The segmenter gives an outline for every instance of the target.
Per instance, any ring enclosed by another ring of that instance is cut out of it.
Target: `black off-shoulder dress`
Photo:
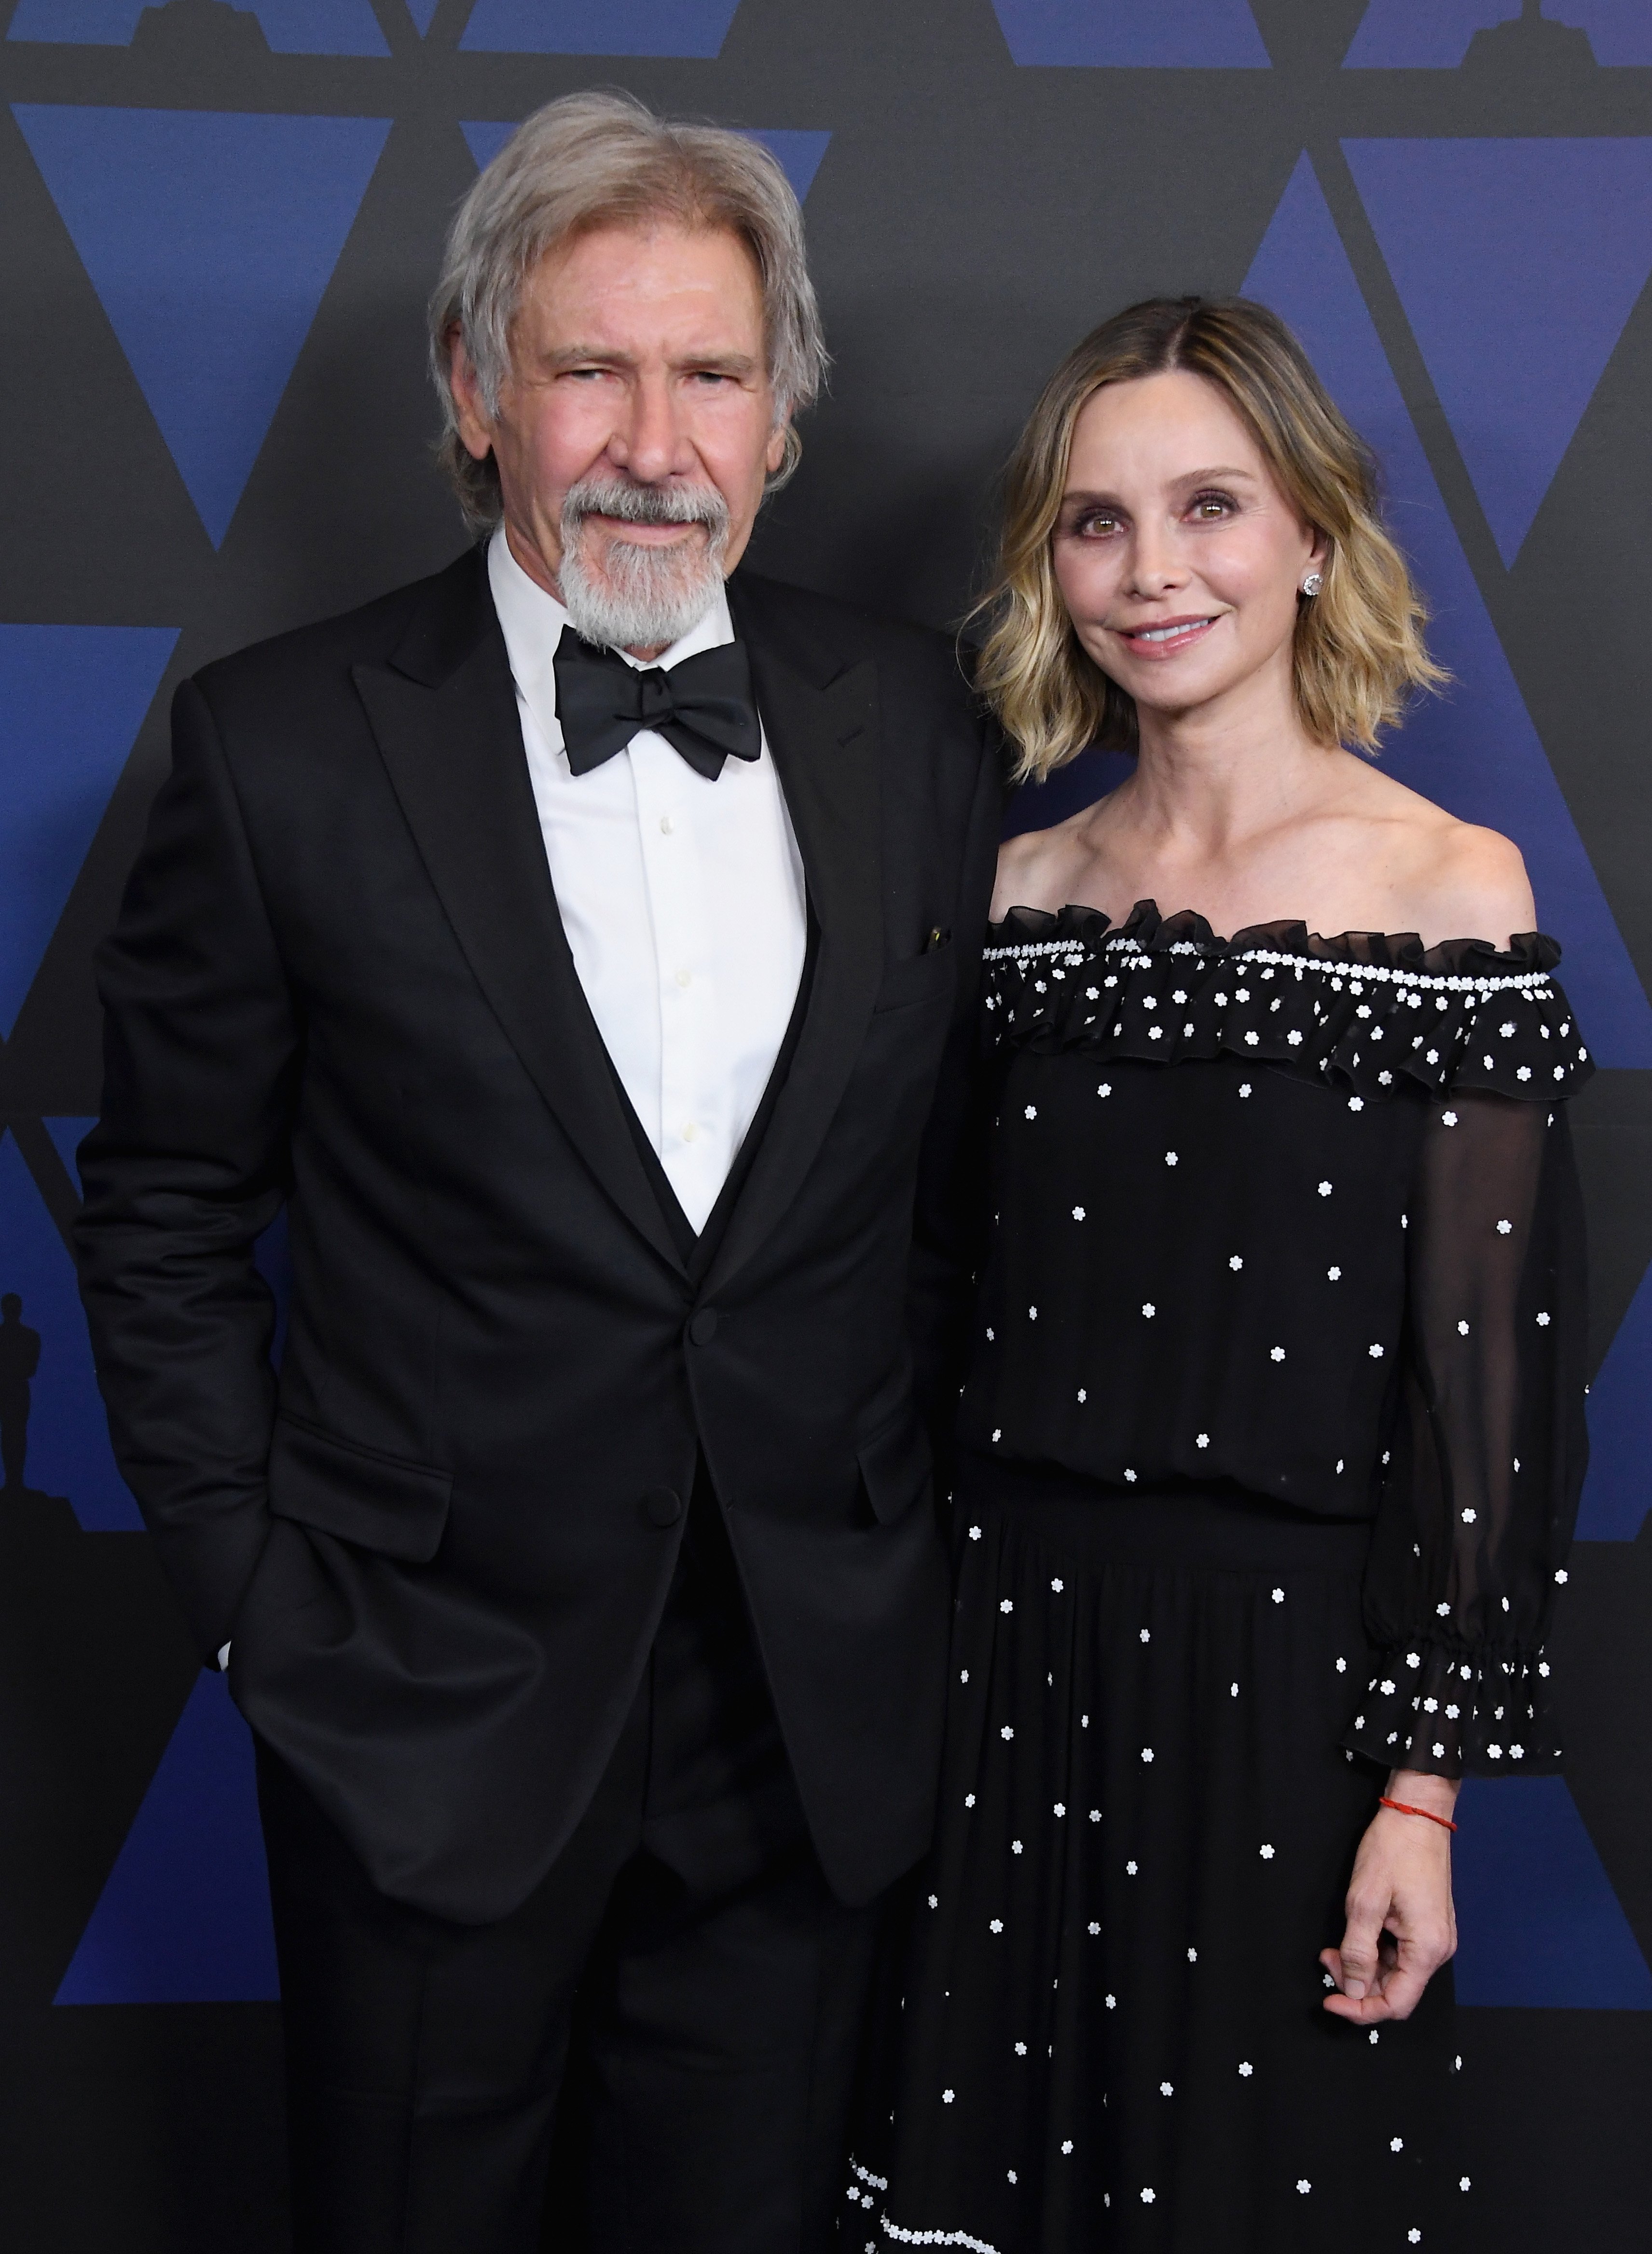
[[[980,2254],[1447,2248],[1473,2196],[1453,2129],[1456,2056],[1449,1971],[1409,2021],[1361,2030],[1324,2012],[1320,1949],[1340,1942],[1351,1861],[1390,1768],[1531,1774],[1558,1762],[1545,1640],[1585,1465],[1582,1227],[1564,1102],[1592,1068],[1543,937],[1494,948],[1271,925],[1219,941],[1200,918],[1139,906],[1121,928],[1094,911],[1017,912],[990,935],[983,1009],[994,1069],[990,1250],[980,1291],[953,1502],[960,1573],[937,1844],[921,1882],[899,2036],[853,2166],[842,2236],[849,2248],[958,2247]]]

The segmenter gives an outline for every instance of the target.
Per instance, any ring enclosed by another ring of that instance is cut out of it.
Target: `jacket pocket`
[[[919,1497],[928,1490],[934,1472],[928,1435],[914,1410],[909,1406],[857,1448],[857,1459],[873,1515],[881,1524],[891,1524],[904,1516]]]
[[[429,1563],[439,1547],[447,1521],[452,1481],[452,1472],[370,1452],[281,1418],[276,1423],[269,1466],[269,1496],[271,1513],[386,1556],[412,1563]]]

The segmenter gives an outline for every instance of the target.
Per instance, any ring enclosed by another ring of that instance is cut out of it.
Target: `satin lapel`
[[[635,1228],[674,1269],[682,1266],[633,1143],[606,1049],[584,997],[563,927],[546,862],[504,644],[489,602],[472,647],[449,668],[421,647],[387,666],[358,665],[353,674],[398,799],[434,887],[477,981],[528,1074],[591,1171]]]
[[[706,1279],[705,1292],[712,1295],[756,1250],[794,1202],[816,1156],[859,1054],[884,967],[876,671],[871,660],[854,666],[822,687],[753,641],[749,644],[760,711],[797,839],[819,934],[819,950],[805,1018],[792,1067]]]

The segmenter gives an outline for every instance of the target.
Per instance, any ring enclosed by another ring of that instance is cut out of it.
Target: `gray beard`
[[[625,648],[665,648],[683,637],[706,615],[722,590],[729,526],[728,508],[716,488],[660,489],[589,478],[569,490],[561,515],[562,554],[558,574],[562,601],[578,634],[597,645]],[[609,539],[605,565],[598,570],[590,554],[586,519],[598,514],[635,523],[701,523],[708,535],[700,549],[667,550]]]

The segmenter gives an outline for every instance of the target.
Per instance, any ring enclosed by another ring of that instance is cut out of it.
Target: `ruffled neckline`
[[[1228,1057],[1341,1086],[1358,1104],[1396,1096],[1407,1084],[1435,1095],[1476,1088],[1530,1102],[1570,1096],[1594,1070],[1564,992],[1549,975],[1561,955],[1555,941],[1539,933],[1518,934],[1506,950],[1479,939],[1452,940],[1425,950],[1416,934],[1346,933],[1327,940],[1293,920],[1252,926],[1222,940],[1193,911],[1162,918],[1153,902],[1141,901],[1118,927],[1102,911],[1074,906],[1055,914],[1018,907],[987,932],[983,1005],[988,1040],[997,1048],[1072,1049],[1160,1066]]]
[[[1217,935],[1203,915],[1187,909],[1164,917],[1152,900],[1144,900],[1116,927],[1104,911],[1071,904],[1054,913],[1013,906],[1000,922],[988,924],[988,948],[1068,939],[1098,949],[1110,936],[1151,955],[1195,954],[1219,958],[1268,952],[1348,966],[1403,970],[1424,976],[1485,978],[1550,971],[1562,960],[1559,942],[1538,932],[1515,934],[1508,950],[1479,938],[1450,939],[1425,950],[1418,934],[1348,931],[1332,937],[1310,933],[1301,920],[1282,920],[1245,927],[1228,938]]]

